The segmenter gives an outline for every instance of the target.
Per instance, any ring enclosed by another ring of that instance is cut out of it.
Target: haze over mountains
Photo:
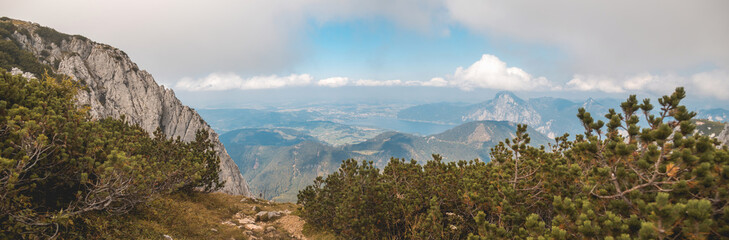
[[[398,118],[407,120],[453,124],[457,124],[471,121],[490,120],[507,121],[526,124],[551,138],[567,133],[572,135],[585,131],[580,126],[579,121],[575,116],[578,108],[583,107],[597,117],[603,115],[609,110],[608,106],[616,106],[617,100],[609,99],[596,100],[591,98],[581,102],[573,102],[566,99],[546,97],[524,100],[509,92],[499,92],[493,99],[485,102],[469,105],[445,103],[429,104],[416,106],[402,110],[398,114]]]
[[[356,107],[348,105],[313,106],[279,110],[230,109],[207,109],[199,110],[202,116],[210,122],[214,129],[223,132],[221,140],[256,192],[278,201],[294,201],[296,193],[318,176],[323,176],[336,170],[343,159],[373,160],[376,166],[382,167],[392,157],[423,161],[431,159],[431,154],[441,154],[445,161],[469,160],[476,159],[488,162],[490,148],[507,138],[513,138],[516,123],[528,124],[533,145],[545,145],[553,142],[552,138],[567,133],[573,136],[584,132],[576,115],[578,109],[583,107],[599,120],[611,108],[619,108],[621,99],[588,99],[578,102],[560,98],[542,97],[525,100],[510,92],[504,91],[496,94],[492,100],[474,104],[462,103],[436,103],[397,108],[387,112],[377,111],[377,107]],[[727,137],[721,137],[725,124],[717,121],[723,118],[726,111],[722,109],[699,110],[697,118],[714,120],[697,120],[697,133],[714,137],[720,137],[720,141],[726,141]]]

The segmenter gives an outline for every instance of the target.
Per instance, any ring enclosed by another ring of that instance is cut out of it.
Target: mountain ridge
[[[549,97],[532,98],[527,100],[522,99],[512,92],[508,91],[500,91],[490,100],[473,104],[436,103],[419,105],[401,110],[397,115],[397,119],[438,123],[459,124],[472,121],[490,120],[499,121],[508,121],[516,123],[526,124],[552,139],[564,133],[576,134],[582,131],[580,123],[576,117],[578,107],[586,107],[587,110],[595,115],[604,115],[608,110],[602,102],[603,100],[590,98],[582,102],[574,102],[566,99]],[[429,113],[438,110],[445,110],[446,114],[433,115]]]
[[[485,121],[476,121],[465,123],[438,134],[430,135],[440,140],[458,142],[466,142],[469,144],[496,141],[501,141],[508,138],[510,139],[515,137],[513,129],[516,127],[516,123],[504,121],[483,120]],[[543,135],[532,128],[529,128],[528,132],[533,141],[539,143],[546,143],[551,141]],[[471,134],[463,134],[460,132],[467,132]]]

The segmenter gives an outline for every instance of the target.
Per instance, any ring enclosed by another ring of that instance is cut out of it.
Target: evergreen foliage
[[[338,171],[324,178],[320,177],[298,194],[298,201],[302,206],[301,215],[312,227],[331,231],[343,237],[357,239],[649,239],[716,239],[729,237],[729,153],[712,138],[693,134],[696,126],[690,121],[695,115],[679,103],[685,96],[684,88],[677,88],[672,95],[659,98],[657,110],[647,98],[640,103],[634,94],[621,104],[618,111],[612,109],[605,116],[607,121],[597,120],[582,108],[577,115],[586,131],[570,141],[567,134],[556,138],[556,143],[545,147],[532,147],[525,126],[519,126],[514,139],[506,139],[491,150],[491,162],[485,163],[476,160],[444,163],[437,154],[423,166],[412,160],[392,159],[382,171],[373,167],[371,162],[344,161]],[[641,118],[648,123],[642,129],[638,124]]]
[[[63,41],[70,41],[71,36],[66,34],[61,33],[51,28],[42,26],[38,26],[38,28],[33,32],[39,35],[40,37],[53,43],[57,46],[60,47]]]
[[[73,98],[78,89],[78,83],[67,78],[57,79],[46,75],[38,79],[26,79],[20,76],[13,76],[0,68],[0,239],[41,238],[60,236],[67,238],[77,238],[94,233],[87,230],[103,228],[88,220],[87,216],[110,216],[129,213],[137,206],[161,195],[198,189],[206,191],[215,190],[223,184],[218,182],[219,160],[205,131],[198,132],[195,141],[186,143],[178,139],[168,139],[159,129],[151,136],[140,127],[128,124],[124,120],[106,119],[95,121],[90,119],[86,109],[77,109]]]

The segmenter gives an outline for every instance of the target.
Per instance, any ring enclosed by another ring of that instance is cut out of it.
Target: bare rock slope
[[[73,36],[59,33],[52,29],[35,24],[16,20],[10,20],[19,28],[12,36],[24,49],[33,53],[41,62],[52,66],[57,73],[70,76],[85,84],[89,91],[79,91],[78,100],[80,105],[87,106],[92,117],[97,118],[111,117],[116,118],[123,116],[131,123],[138,124],[151,133],[159,126],[169,137],[179,137],[186,141],[194,140],[196,130],[207,129],[221,159],[221,169],[220,178],[226,182],[221,191],[232,194],[251,196],[248,185],[241,174],[238,167],[229,156],[217,135],[195,110],[182,104],[172,90],[158,85],[149,73],[140,69],[123,51],[105,44],[97,43],[81,36]]]
[[[720,142],[721,143],[727,146],[729,146],[729,124],[726,124],[723,130],[717,137],[717,138]]]

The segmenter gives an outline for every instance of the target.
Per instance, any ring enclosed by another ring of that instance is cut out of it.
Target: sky
[[[79,34],[124,50],[139,66],[152,74],[157,82],[173,89],[184,103],[197,107],[208,108],[261,106],[289,103],[310,103],[380,101],[419,103],[442,101],[478,102],[491,98],[497,91],[512,91],[523,97],[554,96],[576,100],[591,97],[624,97],[630,94],[652,97],[668,94],[677,86],[685,86],[691,101],[703,106],[729,108],[729,0],[676,1],[672,0],[552,1],[432,0],[216,0],[202,1],[144,0],[106,1],[84,0],[0,0],[0,15],[34,22],[71,34]]]

